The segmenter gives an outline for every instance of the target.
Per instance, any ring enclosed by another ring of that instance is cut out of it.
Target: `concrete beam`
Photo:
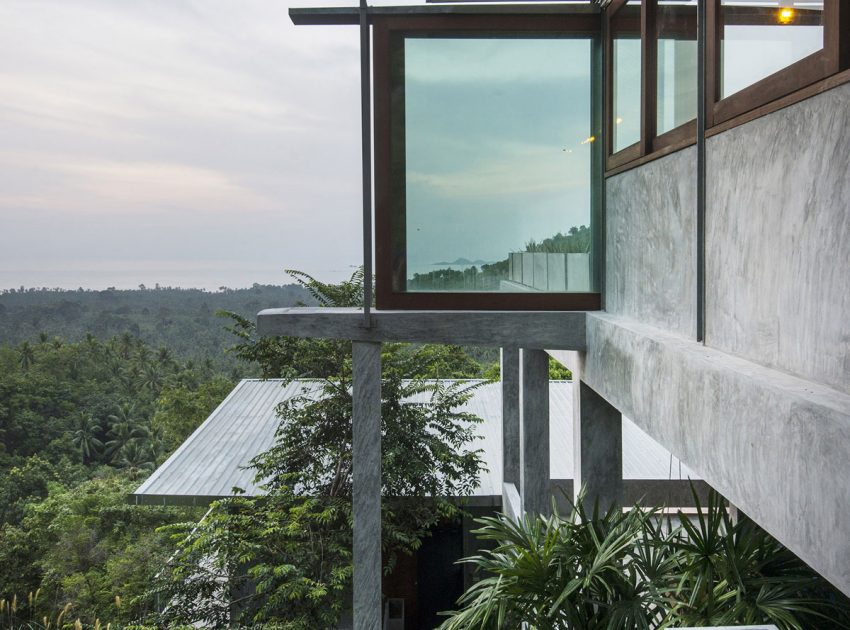
[[[503,482],[520,486],[520,379],[519,350],[510,348],[501,348],[501,362],[500,369],[502,388],[502,442],[503,446],[502,457]]]
[[[584,506],[592,511],[597,503],[601,512],[607,511],[611,506],[622,506],[624,502],[622,472],[622,418],[621,413],[581,380],[578,384],[579,394],[578,413],[573,421],[574,467],[574,500],[578,501],[578,494],[583,487],[585,491]]]
[[[381,627],[382,609],[381,504],[381,363],[380,344],[358,342],[353,344],[353,431],[352,454],[353,480],[353,606],[354,630],[373,630]]]
[[[297,307],[264,310],[257,315],[257,331],[262,336],[282,336],[337,339],[374,342],[399,342],[438,343],[517,348],[583,350],[585,346],[585,324],[586,312],[522,311],[371,311],[372,328],[363,327],[363,309],[349,308],[329,308]]]
[[[583,370],[583,380],[756,522],[844,592],[850,594],[850,395],[707,347],[686,338],[610,314],[588,314],[588,349]]]
[[[524,511],[546,515],[551,512],[550,469],[549,398],[548,354],[542,350],[522,348],[520,352],[520,406],[521,428],[521,480],[520,491]]]

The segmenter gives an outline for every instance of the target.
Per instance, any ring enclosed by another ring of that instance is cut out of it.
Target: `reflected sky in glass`
[[[405,43],[405,79],[407,275],[431,271],[459,259],[489,263],[505,260],[510,252],[521,251],[530,239],[542,240],[577,225],[590,225],[590,41],[581,39],[453,38],[406,38]]]
[[[722,1],[723,38],[721,44],[721,98],[725,98],[790,65],[821,49],[823,45],[822,6],[807,2],[805,9],[797,3]],[[788,23],[781,23],[783,10],[788,11]],[[746,24],[753,21],[754,15],[765,22],[762,24]],[[737,10],[739,18],[733,17]]]
[[[656,16],[656,30],[658,39],[657,58],[657,134],[660,135],[696,118],[697,112],[697,2],[693,0],[659,1]]]

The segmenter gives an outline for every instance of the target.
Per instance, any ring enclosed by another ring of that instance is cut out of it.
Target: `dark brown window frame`
[[[507,35],[600,36],[600,15],[584,14],[520,15],[495,15],[375,16],[373,20],[374,107],[375,219],[376,307],[380,309],[473,310],[599,310],[601,306],[601,293],[534,293],[460,292],[408,292],[395,290],[394,271],[405,274],[403,249],[404,207],[398,207],[399,185],[391,151],[394,122],[391,118],[391,73],[392,38],[396,36],[433,34],[480,35],[490,34]]]
[[[706,136],[714,135],[843,83],[850,81],[850,2],[838,0],[824,0],[824,45],[823,49],[723,99],[719,99],[720,89],[720,0],[707,0],[706,101]],[[604,44],[606,48],[605,81],[606,176],[612,176],[696,143],[696,121],[692,120],[657,137],[655,131],[657,110],[656,95],[657,65],[656,61],[655,13],[658,0],[641,0],[641,49],[642,53],[641,102],[641,141],[617,153],[612,152],[610,129],[612,125],[612,38],[606,34]],[[626,4],[626,0],[614,0],[607,8],[604,18],[604,32],[608,34],[611,17]]]

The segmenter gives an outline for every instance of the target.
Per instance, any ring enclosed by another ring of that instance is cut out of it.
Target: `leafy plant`
[[[547,518],[527,516],[517,523],[503,516],[479,520],[485,527],[477,531],[479,537],[495,542],[494,549],[464,560],[479,571],[483,578],[460,597],[459,606],[441,626],[441,630],[517,628],[526,623],[535,630],[652,628],[773,623],[781,630],[850,627],[848,601],[771,536],[746,519],[735,521],[729,516],[727,504],[717,493],[711,493],[704,510],[694,492],[698,512],[695,519],[679,511],[676,524],[657,508],[589,512],[580,500],[566,519],[556,514]]]
[[[458,602],[462,607],[440,626],[441,630],[519,628],[524,623],[537,630],[553,630],[567,628],[597,629],[649,628],[662,622],[665,609],[665,592],[672,586],[670,581],[647,579],[672,560],[669,555],[636,554],[635,549],[645,537],[664,536],[652,520],[658,517],[657,509],[647,512],[637,509],[625,512],[614,508],[601,514],[596,508],[590,513],[579,500],[566,519],[556,514],[549,517],[527,515],[517,523],[504,516],[480,519],[484,527],[476,532],[480,538],[495,542],[495,548],[465,560],[485,576],[465,593]]]
[[[242,358],[259,363],[265,375],[316,379],[302,393],[278,406],[280,422],[274,446],[252,462],[258,479],[266,483],[267,495],[259,498],[239,497],[214,504],[203,522],[170,528],[177,551],[154,589],[166,608],[156,621],[164,625],[179,622],[196,622],[216,626],[234,622],[275,623],[287,628],[309,629],[335,627],[350,598],[351,579],[352,405],[352,366],[349,342],[306,339],[256,339],[252,323],[231,314],[242,342],[236,350]],[[432,379],[448,371],[461,376],[466,368],[481,370],[460,349],[385,343],[382,348],[382,537],[386,570],[391,572],[397,554],[415,551],[436,523],[459,515],[459,507],[447,497],[468,495],[475,486],[482,463],[479,453],[468,448],[477,419],[456,409],[468,400],[475,383],[446,384]],[[362,299],[362,278],[359,272],[343,285],[325,285],[302,273],[295,276],[321,305],[328,306],[357,306]]]
[[[682,529],[675,544],[680,562],[679,584],[672,614],[680,625],[721,625],[773,623],[781,630],[802,630],[806,628],[850,628],[850,611],[847,600],[773,537],[745,517],[735,520],[731,518],[725,500],[712,491],[703,510],[696,494],[697,518],[680,517]]]

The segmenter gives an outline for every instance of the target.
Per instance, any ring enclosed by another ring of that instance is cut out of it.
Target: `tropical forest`
[[[288,285],[205,291],[157,287],[132,290],[72,291],[19,288],[0,294],[0,629],[242,627],[311,630],[341,628],[350,617],[352,576],[351,351],[350,342],[257,336],[253,316],[262,308],[292,305],[363,306],[363,274],[359,270],[347,281],[331,285],[295,271]],[[623,511],[577,501],[565,514],[511,520],[494,511],[483,517],[457,498],[469,495],[485,468],[480,452],[469,448],[481,419],[461,411],[478,384],[499,378],[497,351],[454,346],[385,344],[382,351],[383,556],[387,580],[446,523],[469,522],[478,540],[478,553],[463,560],[471,580],[435,624],[446,630],[532,627],[537,630],[652,628],[770,622],[783,629],[850,628],[848,601],[773,538],[746,518],[732,519],[723,498],[713,493],[695,516],[677,514],[656,505]],[[134,505],[127,497],[190,436],[242,378],[310,379],[320,384],[321,397],[296,397],[277,407],[279,425],[273,446],[248,464],[264,482],[263,496],[236,495],[204,505]],[[571,379],[569,371],[552,361],[550,378]]]

